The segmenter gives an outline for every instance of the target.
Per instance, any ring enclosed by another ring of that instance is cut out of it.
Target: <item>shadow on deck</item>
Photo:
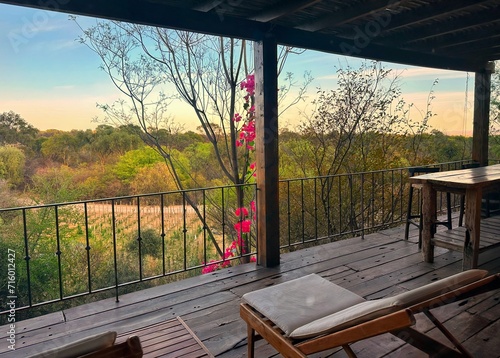
[[[114,330],[121,334],[180,316],[216,357],[246,357],[246,325],[239,317],[239,306],[241,295],[250,291],[289,280],[311,273],[315,273],[368,299],[383,297],[416,287],[461,271],[462,267],[462,253],[436,247],[435,263],[425,263],[417,246],[418,234],[413,230],[409,241],[403,240],[404,230],[402,226],[359,238],[345,240],[281,255],[281,267],[269,269],[258,267],[252,263],[121,296],[118,303],[113,299],[104,300],[16,323],[16,351],[8,351],[6,338],[7,326],[1,327],[0,357],[21,357],[100,332]],[[497,357],[500,350],[499,294],[498,290],[433,311],[456,335],[475,357]],[[421,353],[391,335],[385,335],[356,343],[352,347],[359,357],[420,357]],[[480,267],[494,273],[500,272],[500,249],[496,248],[480,254]],[[276,351],[264,341],[256,343],[256,358],[279,357]],[[336,350],[318,354],[312,357],[345,357],[345,352]],[[428,331],[432,326],[422,317],[417,324],[417,330]],[[438,332],[430,331],[431,335],[441,340]]]

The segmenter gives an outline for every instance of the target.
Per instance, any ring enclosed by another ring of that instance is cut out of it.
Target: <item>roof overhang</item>
[[[279,44],[332,53],[418,66],[478,72],[491,69],[489,62],[500,58],[500,0],[460,0],[449,1],[411,0],[401,1],[393,0],[351,1],[329,0],[255,0],[251,2],[215,0],[0,0],[1,3],[24,6],[41,9],[183,30],[258,41],[272,35]]]

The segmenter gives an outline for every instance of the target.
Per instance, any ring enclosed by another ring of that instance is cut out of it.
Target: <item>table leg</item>
[[[436,211],[436,191],[430,183],[424,183],[422,189],[423,200],[422,207],[422,219],[423,223],[422,230],[422,249],[423,257],[424,261],[429,262],[433,262],[434,258],[434,246],[431,242],[433,234],[433,229],[435,222],[437,218]]]
[[[482,188],[476,189],[468,189],[466,192],[465,207],[465,225],[466,231],[463,252],[463,270],[474,268],[478,267],[478,257],[480,237],[481,206],[482,202]]]

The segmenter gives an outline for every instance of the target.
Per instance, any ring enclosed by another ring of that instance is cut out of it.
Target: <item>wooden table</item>
[[[411,184],[421,184],[423,200],[422,209],[423,222],[422,241],[422,250],[425,262],[433,262],[434,256],[433,229],[433,225],[436,221],[436,192],[441,191],[461,194],[465,194],[465,235],[463,249],[463,270],[477,267],[479,250],[481,213],[481,208],[483,193],[491,191],[500,190],[500,164],[483,167],[440,172],[416,176],[409,178]]]

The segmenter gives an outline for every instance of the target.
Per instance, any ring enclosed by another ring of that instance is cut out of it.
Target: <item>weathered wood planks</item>
[[[382,297],[411,289],[445,276],[461,271],[462,253],[436,247],[434,263],[423,262],[415,240],[403,241],[404,227],[399,227],[375,234],[366,235],[365,239],[356,238],[283,254],[281,266],[276,268],[263,268],[248,264],[122,296],[118,304],[111,299],[89,304],[19,323],[23,327],[18,338],[22,348],[13,354],[6,351],[6,346],[0,342],[0,357],[23,357],[30,353],[67,340],[80,338],[103,330],[115,329],[124,339],[128,332],[143,330],[151,347],[159,350],[166,337],[177,344],[178,354],[195,348],[183,341],[182,334],[167,331],[166,327],[160,332],[155,329],[180,316],[211,353],[220,358],[239,358],[244,356],[246,351],[246,326],[239,316],[240,296],[247,292],[314,272],[369,299]],[[499,292],[451,305],[435,313],[449,325],[462,327],[461,338],[468,349],[479,357],[488,356],[485,352],[494,349],[500,350],[500,341],[494,334],[499,327]],[[375,339],[355,343],[352,347],[359,357],[381,357],[420,356],[414,349],[390,335],[384,335]],[[479,266],[494,272],[500,272],[500,248],[481,253]],[[276,351],[262,340],[256,343],[256,354],[259,358],[278,357]],[[424,319],[418,321],[417,328],[425,331],[431,329]],[[320,357],[344,357],[343,353],[333,350]],[[5,327],[0,327],[0,340],[5,340]]]

